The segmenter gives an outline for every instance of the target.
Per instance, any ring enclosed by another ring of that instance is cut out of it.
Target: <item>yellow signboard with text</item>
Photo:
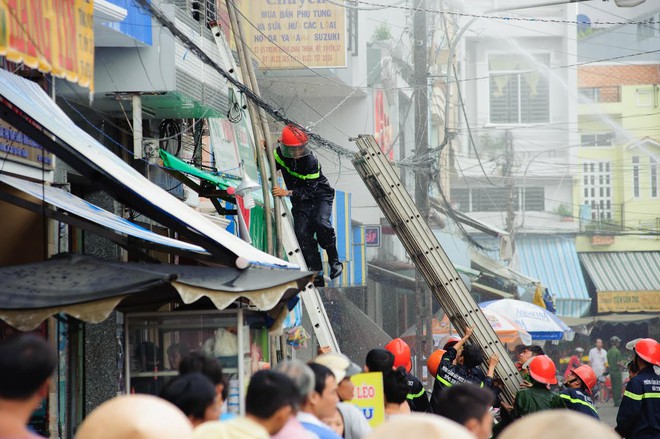
[[[351,381],[355,386],[354,397],[350,402],[359,408],[363,413],[372,428],[376,427],[383,423],[385,418],[383,379],[381,372],[372,372],[370,373],[362,373],[351,376]]]
[[[611,312],[629,312],[633,313],[642,312],[660,312],[660,290],[658,291],[614,291],[598,292],[597,301],[598,299],[598,313]]]
[[[262,67],[273,69],[331,68],[346,67],[346,45],[345,8],[337,4],[324,0],[241,0],[240,14],[245,16],[243,28],[248,45]]]
[[[22,63],[31,68],[63,78],[93,90],[94,53],[93,0],[0,0],[0,55],[5,56],[8,61]]]

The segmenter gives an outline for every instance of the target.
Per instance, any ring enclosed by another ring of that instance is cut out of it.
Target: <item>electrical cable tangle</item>
[[[205,63],[212,67],[230,82],[248,98],[278,121],[284,124],[291,124],[296,126],[303,130],[314,143],[321,147],[349,157],[354,157],[355,153],[352,151],[326,139],[317,134],[304,129],[300,124],[286,117],[246,86],[226,71],[180,30],[157,8],[153,4],[147,0],[134,0],[146,10],[149,11],[154,18],[169,29],[175,37],[181,41],[185,46]]]
[[[548,23],[569,24],[582,25],[582,22],[575,20],[553,19],[548,19],[533,17],[499,16],[483,14],[476,14],[452,11],[448,11],[433,9],[423,9],[419,8],[419,10],[429,13],[436,14],[444,14],[454,16],[473,18],[481,18],[505,21],[513,20],[511,21],[535,22]],[[355,0],[356,3],[372,6],[383,7],[383,9],[398,9],[410,11],[416,11],[418,8],[404,6],[383,4],[371,1]],[[626,21],[622,22],[610,21],[597,21],[590,23],[593,25],[644,25],[649,23],[642,21]]]

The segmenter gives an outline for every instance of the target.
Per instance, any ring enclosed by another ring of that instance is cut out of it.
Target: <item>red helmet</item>
[[[443,349],[446,350],[450,347],[452,347],[458,343],[461,339],[459,337],[451,336],[446,342]]]
[[[589,394],[592,394],[592,390],[594,386],[595,386],[597,382],[597,378],[595,373],[591,367],[587,365],[582,365],[572,371],[575,375],[579,377],[586,386]]]
[[[306,133],[301,129],[293,125],[289,124],[283,128],[281,136],[280,141],[283,145],[291,147],[297,147],[304,146],[308,141],[308,137]]]
[[[549,384],[557,384],[556,367],[551,358],[546,355],[540,355],[533,358],[532,359],[529,364],[529,371],[532,378],[540,383]]]
[[[436,376],[439,365],[441,361],[442,357],[446,351],[442,349],[438,349],[429,356],[427,360],[427,368],[429,372],[429,376],[434,377]]]
[[[403,366],[409,373],[412,367],[410,349],[407,343],[405,343],[401,338],[397,338],[389,342],[384,348],[394,355],[394,362],[393,366],[396,368]]]
[[[640,340],[635,344],[634,349],[637,355],[643,360],[656,366],[660,366],[660,343],[653,339],[649,338],[645,338]]]

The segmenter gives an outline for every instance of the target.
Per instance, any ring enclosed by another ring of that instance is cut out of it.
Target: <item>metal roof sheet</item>
[[[580,258],[593,282],[598,292],[613,291],[655,291],[660,290],[660,252],[607,252],[581,253]]]

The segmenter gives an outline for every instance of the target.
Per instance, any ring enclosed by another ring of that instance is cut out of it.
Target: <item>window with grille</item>
[[[451,190],[451,196],[452,204],[459,210],[463,212],[501,212],[505,210],[507,205],[508,190],[503,188],[456,188]],[[513,205],[515,211],[519,211],[524,199],[524,211],[545,211],[545,205],[544,188],[541,187],[514,188]]]
[[[654,157],[650,157],[650,177],[651,193],[651,197],[658,198],[658,160]]]
[[[193,19],[208,26],[209,21],[216,21],[217,19],[216,0],[190,0],[190,11],[192,15]]]
[[[632,165],[633,185],[633,197],[639,198],[640,194],[640,175],[639,162],[639,158],[640,157],[636,156],[632,158],[632,162],[633,166]]]
[[[608,220],[612,219],[611,174],[611,162],[585,162],[583,165],[583,204],[590,206],[591,210],[592,220]]]
[[[530,55],[532,59],[524,56],[511,54],[503,55],[498,55],[489,56],[490,100],[490,122],[496,124],[516,124],[549,122],[549,84],[547,76],[542,72],[549,66],[549,55],[545,54]]]
[[[586,147],[608,147],[612,146],[616,138],[615,133],[596,133],[592,134],[581,134],[581,146]]]
[[[658,24],[656,22],[654,16],[648,19],[641,22],[637,23],[637,40],[640,41],[645,39],[654,37],[656,32],[656,28]]]

